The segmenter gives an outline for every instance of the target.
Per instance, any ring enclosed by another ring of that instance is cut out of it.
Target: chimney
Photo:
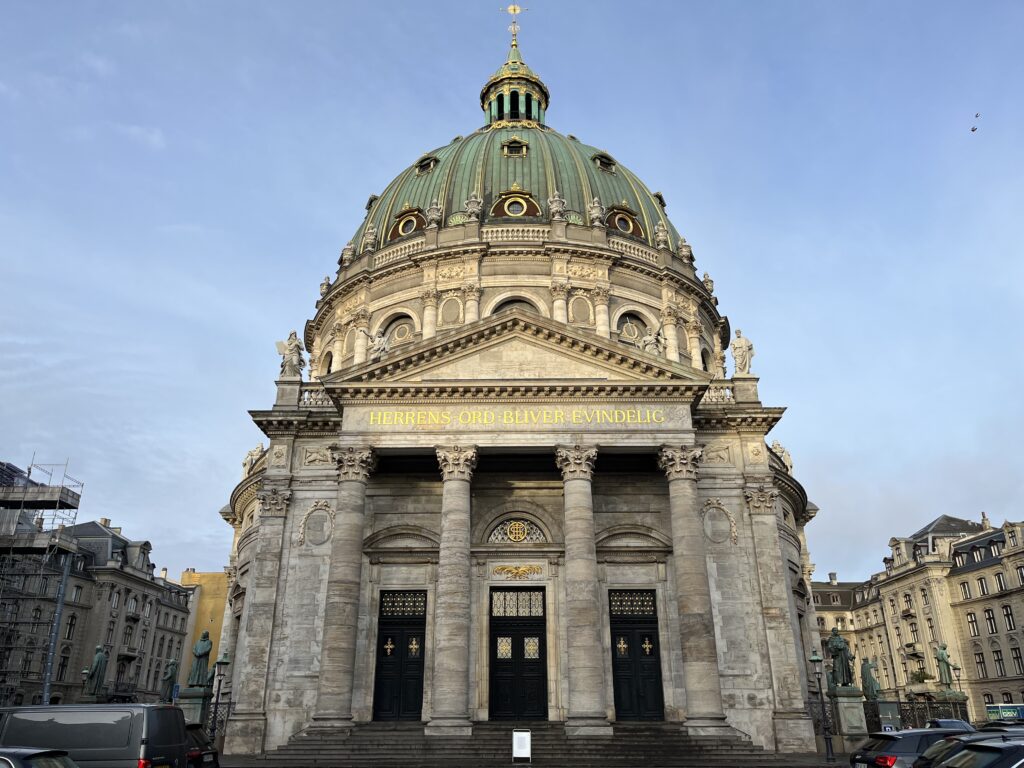
[[[981,511],[981,522],[983,530],[991,530],[992,527],[989,519],[985,511]]]
[[[837,572],[829,572],[828,576],[830,585],[835,586],[837,585]]]
[[[166,567],[162,567],[160,571],[160,578],[166,580],[168,576],[168,570]]]
[[[101,526],[109,528],[110,526],[111,520],[108,518],[102,517],[104,518],[100,518],[98,522]]]

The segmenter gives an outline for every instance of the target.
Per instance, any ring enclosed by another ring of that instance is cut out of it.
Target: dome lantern
[[[512,37],[510,48],[504,64],[487,82],[481,90],[481,106],[487,117],[487,125],[510,122],[531,122],[543,125],[549,98],[548,89],[541,79],[523,61],[517,38],[519,27],[514,17],[522,11],[519,6],[512,4],[506,10],[513,15],[513,22],[509,27]]]

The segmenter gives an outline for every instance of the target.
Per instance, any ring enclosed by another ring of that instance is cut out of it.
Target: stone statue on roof
[[[666,250],[670,248],[669,232],[667,226],[663,221],[659,221],[655,228],[655,243],[657,248]]]
[[[556,188],[548,199],[549,212],[552,220],[557,221],[563,220],[566,207],[566,200],[561,196]]]
[[[753,345],[750,340],[743,337],[740,329],[736,330],[736,338],[731,342],[730,347],[734,360],[735,368],[735,374],[744,375],[750,375],[751,371],[751,362],[755,353]]]
[[[297,332],[293,330],[285,341],[277,341],[277,351],[282,357],[280,373],[283,378],[301,378],[301,373],[306,364],[303,355],[304,348],[302,341],[298,339]]]
[[[248,451],[242,463],[243,465],[243,478],[247,477],[251,474],[254,467],[257,462],[262,455],[264,451],[262,443],[259,443],[256,447]]]
[[[426,228],[435,228],[440,225],[442,217],[442,210],[437,199],[434,199],[425,211]]]
[[[469,220],[472,221],[477,221],[480,219],[482,210],[482,200],[474,190],[464,204],[465,211]]]

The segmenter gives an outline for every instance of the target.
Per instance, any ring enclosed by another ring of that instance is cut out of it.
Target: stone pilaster
[[[356,335],[354,345],[354,354],[353,363],[357,365],[366,362],[369,336],[369,312],[364,308],[357,312],[353,321],[353,326],[356,331]]]
[[[336,322],[333,329],[334,333],[332,348],[332,371],[336,371],[340,369],[344,354],[344,346],[347,329],[341,322]]]
[[[438,302],[439,296],[437,291],[433,290],[426,290],[421,293],[421,298],[424,308],[423,312],[422,335],[423,339],[433,338],[436,334],[438,311]]]
[[[707,567],[703,527],[699,511],[697,487],[698,464],[702,452],[699,447],[681,446],[664,446],[659,453],[659,465],[665,472],[668,480],[672,542],[684,684],[686,695],[686,728],[697,733],[714,730],[725,725],[718,665],[718,657]]]
[[[680,358],[678,342],[678,331],[677,326],[678,314],[675,308],[671,306],[667,306],[662,310],[661,317],[666,344],[665,355],[671,361],[679,362]]]
[[[233,708],[225,731],[224,754],[257,754],[263,751],[267,721],[265,703],[268,682],[270,649],[272,644],[285,523],[291,490],[273,487],[258,491],[260,507],[258,537],[248,582],[242,619],[244,630],[236,647],[236,663],[247,672],[237,678],[232,693]]]
[[[775,702],[774,718],[776,750],[787,752],[809,751],[814,748],[813,725],[806,713],[800,684],[802,660],[798,658],[790,604],[788,575],[782,565],[785,561],[781,552],[775,503],[779,493],[765,477],[764,482],[747,486],[744,491],[749,513],[762,603],[762,612],[770,672]]]
[[[431,736],[454,736],[471,735],[472,729],[469,714],[469,660],[471,605],[470,570],[471,478],[477,459],[476,446],[439,446],[436,451],[443,480],[440,541],[436,588],[433,690],[431,719],[424,732]]]
[[[362,545],[365,523],[365,500],[367,482],[376,462],[372,449],[364,447],[332,448],[332,457],[336,463],[338,480],[335,523],[331,544],[331,555],[326,592],[324,630],[317,690],[317,699],[313,719],[318,726],[350,726],[352,722],[352,689],[354,673],[362,563]]]
[[[592,487],[592,473],[597,454],[596,447],[576,445],[556,448],[556,462],[563,475],[564,493],[566,632],[568,647],[569,706],[566,734],[570,736],[612,735],[612,728],[608,722],[604,670],[604,654],[598,651],[603,647],[601,627],[601,600],[598,583]]]
[[[569,288],[568,283],[557,281],[551,284],[550,288],[553,300],[552,309],[552,317],[556,322],[568,323],[567,308],[567,296]]]
[[[685,326],[688,342],[689,353],[691,358],[691,367],[701,370],[704,368],[701,353],[700,338],[702,327],[700,321],[695,319],[687,322]]]
[[[610,291],[608,287],[604,286],[597,286],[591,290],[591,295],[595,309],[596,333],[605,338],[610,338],[610,329],[609,306]]]
[[[479,300],[481,295],[481,291],[480,287],[474,284],[468,284],[463,288],[464,296],[464,323],[476,322],[479,318]]]

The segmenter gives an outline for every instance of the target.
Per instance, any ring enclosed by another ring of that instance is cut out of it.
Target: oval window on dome
[[[415,217],[409,216],[402,220],[399,225],[399,232],[403,235],[411,234],[416,228],[417,221]]]
[[[505,212],[507,215],[516,217],[524,215],[527,209],[526,202],[520,198],[513,197],[505,201],[504,208]]]
[[[632,220],[624,214],[619,213],[615,217],[614,221],[617,229],[625,233],[632,233],[634,228]]]

